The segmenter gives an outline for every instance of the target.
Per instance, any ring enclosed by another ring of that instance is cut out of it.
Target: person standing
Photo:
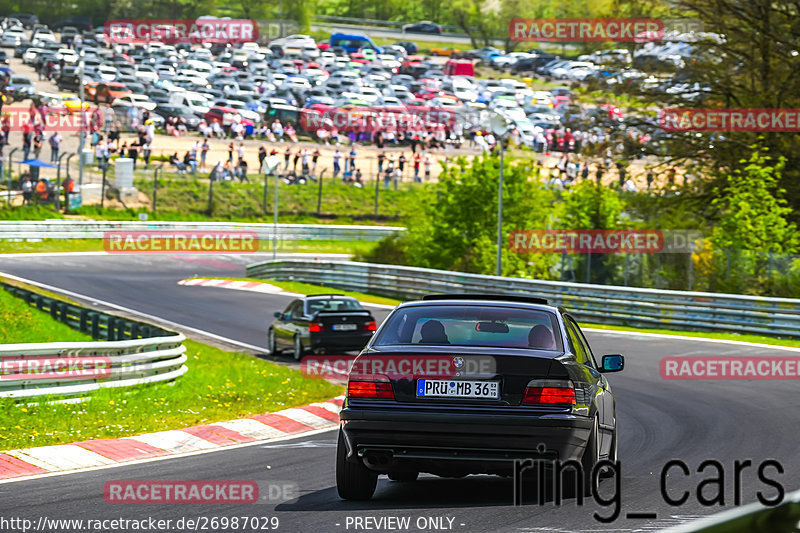
[[[426,153],[424,158],[425,174],[425,178],[426,182],[430,182],[431,172],[432,159],[429,154]]]
[[[227,149],[228,153],[228,163],[232,163],[233,161],[234,143],[230,142]]]
[[[421,158],[420,154],[415,153],[414,158],[414,178],[415,182],[421,182],[419,175],[421,162]]]
[[[355,163],[357,154],[355,147],[355,145],[353,144],[349,153],[349,161],[351,169],[355,169],[356,167]]]
[[[398,159],[398,167],[400,178],[401,180],[403,178],[404,170],[405,165],[407,160],[404,154],[402,152]]]
[[[263,169],[264,161],[267,156],[266,147],[262,144],[259,148],[258,152],[259,168],[259,174],[263,172]]]
[[[210,149],[210,145],[208,139],[209,138],[205,138],[201,146],[200,153],[200,166],[202,169],[206,168],[207,155]]]
[[[300,158],[302,154],[302,151],[299,147],[294,155],[293,162],[293,172],[297,173],[296,172],[296,168]]]
[[[241,183],[247,181],[249,184],[249,180],[247,176],[247,168],[248,168],[246,160],[242,157],[239,161],[239,178]]]
[[[315,175],[317,166],[318,160],[321,155],[321,153],[318,148],[315,148],[315,149],[312,155],[312,174]]]
[[[143,159],[145,163],[145,168],[149,167],[149,163],[151,155],[152,149],[152,145],[149,139],[145,139],[145,141],[142,146],[142,153]]]
[[[284,166],[284,171],[288,170],[288,167],[290,162],[291,154],[291,150],[290,146],[287,146],[284,152],[284,161],[285,165]]]
[[[26,176],[22,183],[23,199],[23,204],[30,204],[32,195],[33,187],[32,183],[29,177]]]
[[[394,163],[391,157],[389,157],[386,163],[386,167],[384,177],[384,189],[388,189],[391,183],[394,173]]]
[[[49,142],[51,149],[51,154],[50,163],[57,163],[59,154],[60,146],[62,139],[60,134],[58,131],[54,131],[49,138]]]
[[[33,124],[29,121],[23,124],[23,160],[28,160],[33,138]]]
[[[378,168],[378,172],[379,176],[383,171],[383,168],[384,162],[386,159],[386,155],[385,153],[382,149],[377,156]]]
[[[301,159],[302,171],[303,175],[308,175],[310,170],[309,167],[309,161],[310,151],[304,148],[301,153]]]
[[[336,178],[341,170],[340,164],[340,160],[342,156],[341,152],[337,147],[333,155],[333,177]]]
[[[581,175],[582,180],[584,181],[588,179],[589,173],[589,168],[588,161],[584,161],[582,168]]]
[[[238,155],[238,159],[240,163],[244,160],[245,156],[245,148],[242,141],[241,143],[240,141],[238,148],[237,147]]]

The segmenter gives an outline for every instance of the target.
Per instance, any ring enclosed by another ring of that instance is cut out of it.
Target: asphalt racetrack
[[[562,532],[597,531],[653,531],[733,507],[738,494],[742,503],[756,502],[756,492],[775,499],[777,483],[788,492],[800,488],[800,456],[797,452],[800,429],[800,396],[793,381],[681,381],[661,379],[658,362],[665,356],[780,356],[794,353],[773,348],[654,335],[591,331],[586,332],[595,354],[621,353],[626,356],[626,371],[608,376],[616,397],[619,429],[620,487],[611,479],[602,480],[598,494],[579,505],[573,498],[557,506],[552,501],[539,505],[533,488],[524,490],[522,506],[513,506],[512,480],[485,475],[452,480],[423,475],[416,483],[393,482],[382,476],[373,501],[344,503],[337,496],[334,477],[335,430],[283,441],[119,467],[0,484],[0,516],[31,519],[35,525],[42,519],[172,519],[169,531],[190,531],[180,519],[261,517],[257,527],[238,528],[247,531],[323,532],[354,531],[539,531]],[[85,296],[87,300],[111,303],[137,313],[171,322],[171,326],[197,336],[197,329],[214,335],[217,342],[233,341],[255,353],[266,356],[266,327],[275,311],[283,310],[292,297],[214,288],[177,285],[177,281],[194,275],[240,277],[254,256],[124,256],[55,254],[46,256],[0,256],[0,271]],[[103,485],[112,480],[254,480],[296,487],[289,500],[246,505],[110,505],[104,500]],[[661,494],[662,469],[673,459],[685,463],[689,474],[674,466],[663,479],[667,494]],[[52,523],[43,531],[80,531],[77,527],[57,529]],[[686,491],[687,499],[679,505],[670,505],[664,496],[677,501]],[[700,465],[707,460],[719,462],[699,472]],[[386,310],[372,309],[379,321],[386,316]],[[734,462],[749,461],[751,465],[735,470]],[[716,504],[704,505],[699,498],[717,499]],[[779,463],[782,474],[774,464],[761,465],[769,459]],[[207,526],[208,531],[234,530]],[[289,355],[276,359],[290,364]],[[712,482],[723,475],[722,484]]]

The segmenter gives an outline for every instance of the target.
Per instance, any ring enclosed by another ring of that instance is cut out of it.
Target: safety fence
[[[227,231],[242,231],[255,232],[259,239],[271,239],[275,233],[282,240],[332,240],[355,241],[378,241],[384,237],[404,230],[406,228],[390,226],[287,224],[233,223],[207,222],[169,222],[55,220],[46,221],[0,221],[0,240],[22,239],[102,239],[108,231],[193,231],[204,232]]]
[[[800,338],[800,300],[739,295],[665,290],[562,282],[492,276],[401,266],[344,261],[284,259],[250,265],[247,270],[249,277],[305,282],[404,299],[414,299],[426,294],[442,293],[521,294],[547,298],[550,303],[567,307],[581,320],[595,323],[705,331],[748,333]]]
[[[0,397],[20,398],[44,395],[73,396],[108,387],[124,387],[173,380],[187,372],[183,335],[165,330],[159,327],[89,309],[22,288],[4,284],[0,285],[6,290],[35,307],[50,314],[53,318],[104,342],[72,342],[0,344]]]

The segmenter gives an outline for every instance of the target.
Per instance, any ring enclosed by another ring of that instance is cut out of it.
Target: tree
[[[786,159],[782,157],[774,158],[768,156],[766,149],[755,147],[749,159],[740,161],[745,167],[735,170],[727,176],[725,185],[715,191],[719,196],[712,201],[712,205],[720,210],[721,216],[711,236],[711,241],[718,250],[731,249],[781,253],[796,253],[800,244],[800,236],[795,225],[786,220],[792,211],[783,197],[785,191],[777,186],[785,167]]]

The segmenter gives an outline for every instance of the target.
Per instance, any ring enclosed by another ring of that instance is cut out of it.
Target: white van
[[[207,98],[203,94],[186,90],[185,92],[173,93],[170,96],[169,105],[179,105],[189,107],[195,114],[203,115],[209,111],[211,106]]]

